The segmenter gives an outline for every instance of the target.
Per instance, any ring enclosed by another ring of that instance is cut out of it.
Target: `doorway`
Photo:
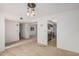
[[[9,20],[5,20],[5,45],[6,49],[17,45],[23,42],[24,42],[24,40],[28,39],[30,34],[30,26],[29,25],[25,23],[21,23],[16,21]]]
[[[30,26],[30,37],[32,38],[36,37],[34,38],[37,38],[37,23],[31,23]]]
[[[19,41],[19,34],[18,36],[19,32],[19,22],[9,20],[5,20],[5,45],[6,47],[16,42],[17,41]]]
[[[48,46],[57,47],[57,23],[52,21],[49,21],[48,24]]]

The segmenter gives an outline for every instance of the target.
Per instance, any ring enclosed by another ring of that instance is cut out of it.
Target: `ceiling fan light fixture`
[[[28,3],[27,6],[27,16],[32,16],[32,17],[36,15],[35,9],[36,5],[35,3]]]

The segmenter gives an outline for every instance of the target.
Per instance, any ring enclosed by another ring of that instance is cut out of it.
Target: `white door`
[[[6,36],[5,40],[6,44],[8,42],[18,41],[19,39],[19,23],[18,22],[10,21],[6,20],[5,23],[5,38]]]

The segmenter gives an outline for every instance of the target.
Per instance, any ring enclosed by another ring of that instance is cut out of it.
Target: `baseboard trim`
[[[62,48],[58,48],[58,49],[63,50],[68,52],[75,53],[79,54],[79,52],[74,51],[67,49]]]

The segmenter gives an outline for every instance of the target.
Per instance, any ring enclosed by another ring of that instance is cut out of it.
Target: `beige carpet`
[[[19,42],[23,44],[21,44],[16,46],[5,50],[4,52],[0,54],[2,56],[79,56],[79,54],[77,53],[72,52],[60,49],[59,49],[55,47],[52,47],[54,46],[50,44],[46,47],[47,46],[42,46],[37,44],[35,38],[34,39],[24,40],[21,42]]]

